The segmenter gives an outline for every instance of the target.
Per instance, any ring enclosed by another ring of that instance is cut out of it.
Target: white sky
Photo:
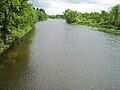
[[[30,4],[31,2],[35,7],[40,8],[42,8],[46,10],[46,13],[51,15],[54,14],[61,14],[65,11],[63,10],[69,9],[76,10],[80,12],[100,12],[102,10],[109,10],[107,9],[117,4],[120,4],[120,0],[30,0]]]

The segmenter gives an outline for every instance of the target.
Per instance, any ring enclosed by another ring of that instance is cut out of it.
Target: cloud
[[[51,0],[30,0],[28,1],[34,5],[32,6],[38,7],[45,8],[50,6],[51,4]]]
[[[119,4],[120,2],[120,0],[69,0],[69,2],[77,4],[82,3],[97,4],[99,4],[108,5]]]
[[[63,13],[65,9],[69,9],[76,10],[80,12],[100,12],[102,10],[109,10],[107,9],[117,4],[120,4],[120,0],[30,0],[30,4],[31,3],[36,7],[45,9],[48,14],[62,14],[62,11]]]
[[[84,3],[82,2],[91,3],[97,3],[97,0],[69,0],[69,2],[78,4],[79,3]]]

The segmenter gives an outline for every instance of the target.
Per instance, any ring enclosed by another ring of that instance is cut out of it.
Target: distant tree
[[[67,9],[66,11],[65,9],[64,16],[65,18],[67,23],[74,23],[75,22],[75,18],[79,15],[77,12],[78,11],[73,11],[69,9]]]
[[[69,9],[65,10],[64,15],[64,17],[67,23],[81,24],[93,26],[98,27],[109,28],[118,29],[119,31],[120,27],[120,4],[117,5],[112,7],[110,11],[109,12],[103,11],[101,11],[101,13],[96,12],[88,13],[84,13],[73,11]]]
[[[120,4],[117,5],[111,8],[110,15],[112,19],[112,24],[116,26],[114,27],[118,27],[120,30]]]

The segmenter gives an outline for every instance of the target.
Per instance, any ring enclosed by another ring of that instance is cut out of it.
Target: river
[[[113,35],[97,31],[94,30],[88,27],[83,26],[71,25],[67,24],[64,20],[60,20],[54,19],[56,20],[49,19],[49,20],[36,23],[35,26],[35,30],[33,30],[29,33],[22,39],[21,39],[19,43],[12,47],[0,57],[0,64],[2,69],[0,71],[0,90],[120,90],[120,36]]]

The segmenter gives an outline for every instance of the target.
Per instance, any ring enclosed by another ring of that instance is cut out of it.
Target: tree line
[[[64,18],[68,24],[69,23],[80,24],[92,26],[97,27],[99,27],[111,29],[120,30],[120,4],[114,6],[108,11],[104,11],[103,9],[100,13],[96,12],[88,13],[83,13],[71,10],[70,9],[66,10],[65,10],[64,14]]]
[[[64,16],[59,14],[55,15],[49,15],[49,18],[54,19],[64,19]]]
[[[91,26],[96,27],[98,27],[110,29],[120,30],[120,4],[114,6],[108,11],[106,11],[102,10],[99,14],[98,12],[84,13],[79,12],[68,9],[63,12],[63,15],[50,15],[49,17],[53,19],[65,19],[67,23],[72,24],[79,24]]]
[[[44,9],[37,9],[39,8],[35,9],[28,1],[29,0],[1,0],[0,3],[0,49],[5,46],[5,45],[10,43],[26,34],[29,30],[30,31],[32,24],[37,21],[41,21],[46,19],[48,18],[47,14],[46,14]]]

